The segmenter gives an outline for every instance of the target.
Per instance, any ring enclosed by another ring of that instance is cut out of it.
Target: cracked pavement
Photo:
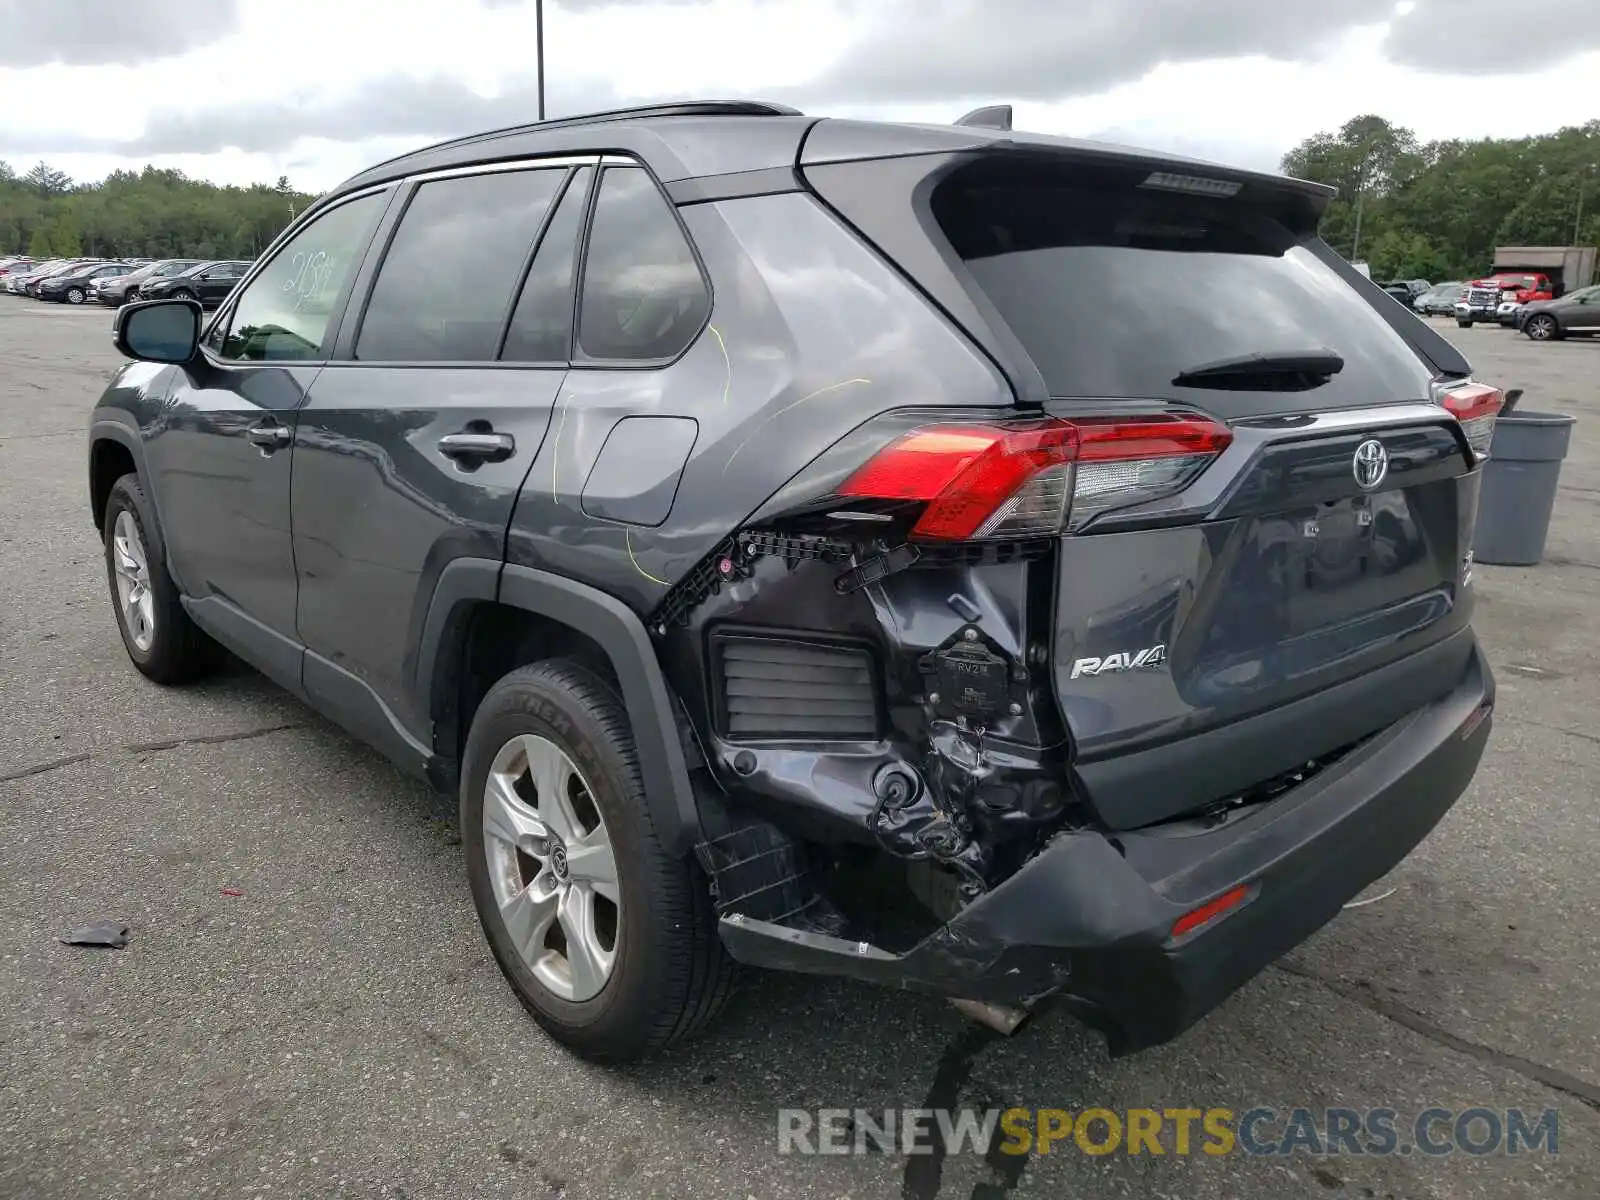
[[[452,822],[454,808],[242,666],[188,690],[160,690],[128,665],[113,624],[98,543],[87,514],[83,424],[115,360],[106,314],[0,297],[0,574],[10,591],[0,612],[0,1012],[0,1195],[17,1198],[646,1196],[827,1197],[1175,1196],[1251,1200],[1306,1194],[1378,1198],[1590,1198],[1600,1192],[1600,723],[1600,342],[1537,346],[1498,328],[1458,331],[1481,376],[1528,390],[1523,406],[1580,416],[1543,568],[1479,568],[1479,626],[1501,682],[1495,734],[1473,789],[1417,852],[1369,894],[1394,894],[1346,913],[1174,1044],[1121,1061],[1063,1014],[1046,1013],[1009,1040],[987,1034],[938,1001],[837,982],[757,977],[709,1036],[643,1067],[611,1072],[573,1061],[545,1040],[502,983],[476,928]],[[1051,1155],[790,1157],[777,1154],[777,1108],[943,1106],[1138,1107],[1512,1107],[1559,1110],[1559,1153],[1512,1156],[1087,1156],[1059,1145]],[[123,951],[61,946],[58,936],[99,917],[132,927]]]

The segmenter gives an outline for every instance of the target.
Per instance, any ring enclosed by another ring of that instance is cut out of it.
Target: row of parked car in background
[[[1593,247],[1498,246],[1490,272],[1477,279],[1436,283],[1420,279],[1380,281],[1379,288],[1421,316],[1453,316],[1461,329],[1488,323],[1519,330],[1532,340],[1541,342],[1600,334],[1600,285],[1596,285],[1597,248]],[[1366,274],[1364,263],[1356,266]]]
[[[219,305],[253,265],[249,261],[186,259],[120,259],[84,258],[41,261],[20,257],[0,257],[0,289],[9,294],[76,305],[95,303],[116,308],[135,300],[165,298],[192,299],[208,309]]]

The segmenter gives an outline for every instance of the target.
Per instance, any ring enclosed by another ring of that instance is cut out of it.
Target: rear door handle
[[[457,432],[440,437],[438,448],[441,454],[461,464],[505,461],[515,453],[515,441],[511,434],[490,432]]]
[[[293,437],[293,429],[269,418],[264,421],[247,429],[247,436],[251,443],[261,448],[264,454],[268,454],[275,450],[289,445]]]

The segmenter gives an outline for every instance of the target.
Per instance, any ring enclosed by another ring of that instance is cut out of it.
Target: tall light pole
[[[1594,173],[1597,165],[1591,163],[1585,171],[1580,172],[1577,208],[1572,245],[1576,246],[1580,244],[1586,184],[1590,175]]]
[[[536,33],[537,99],[538,120],[543,121],[546,117],[545,92],[543,1],[536,0],[535,7]]]

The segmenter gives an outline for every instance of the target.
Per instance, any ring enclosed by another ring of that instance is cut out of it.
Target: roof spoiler
[[[987,128],[1010,132],[1013,127],[1013,106],[1005,104],[980,107],[966,114],[954,122],[955,126]]]

